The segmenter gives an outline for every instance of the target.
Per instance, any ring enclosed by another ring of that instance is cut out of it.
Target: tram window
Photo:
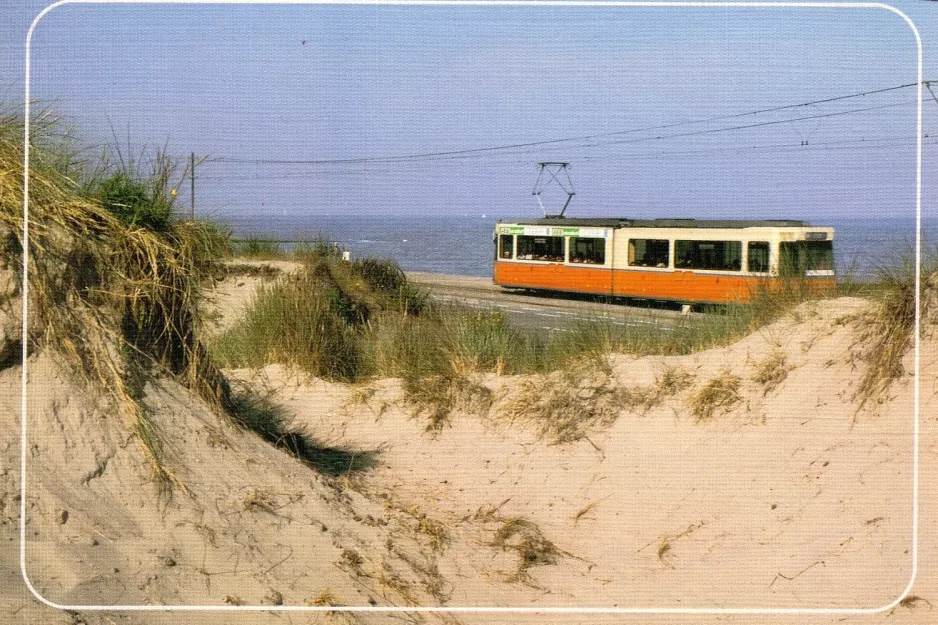
[[[784,276],[829,275],[834,275],[833,249],[831,241],[798,241],[796,242],[783,242],[780,246],[780,274]]]
[[[679,241],[675,245],[675,267],[680,268],[726,271],[739,271],[741,267],[742,244],[738,241]]]
[[[499,235],[499,258],[504,259],[511,259],[513,251],[513,235]]]
[[[669,260],[669,240],[645,239],[630,239],[629,244],[628,262],[630,266],[664,268],[668,266]]]
[[[571,237],[569,241],[570,249],[570,263],[595,264],[601,265],[605,264],[605,239],[597,238],[589,238]]]
[[[551,237],[517,236],[517,259],[522,260],[532,260],[552,262],[564,262],[564,237]]]
[[[754,241],[748,243],[748,271],[753,272],[764,273],[769,271],[769,242]]]

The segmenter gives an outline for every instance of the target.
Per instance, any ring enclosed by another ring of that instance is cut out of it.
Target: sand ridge
[[[665,368],[687,373],[692,384],[650,408],[627,408],[577,442],[553,444],[539,438],[534,424],[507,418],[507,408],[523,384],[545,386],[550,378],[487,375],[478,379],[496,398],[487,415],[459,414],[435,434],[403,404],[400,380],[379,380],[366,385],[345,385],[307,377],[280,365],[228,372],[286,407],[294,425],[327,445],[377,452],[377,467],[355,476],[325,477],[227,421],[170,379],[146,387],[146,405],[159,419],[169,462],[190,493],[159,498],[145,460],[102,400],[79,386],[51,353],[31,356],[27,509],[27,569],[38,590],[54,601],[69,603],[272,605],[326,604],[564,607],[876,607],[897,597],[910,579],[912,377],[894,382],[885,400],[857,413],[853,397],[861,366],[854,352],[851,318],[864,308],[864,300],[847,298],[801,307],[796,313],[728,347],[677,357],[613,357],[609,383],[626,388],[649,387]],[[19,365],[0,371],[3,463],[0,529],[7,545],[0,566],[0,619],[5,622],[96,623],[334,622],[342,623],[443,622],[839,622],[844,616],[793,617],[569,616],[468,614],[132,613],[63,613],[42,607],[23,591],[18,578]],[[886,614],[847,618],[847,622],[927,623],[934,616],[935,544],[938,454],[935,413],[938,348],[932,332],[922,344],[920,569],[912,600]],[[690,413],[690,399],[706,382],[725,374],[738,378],[738,400],[706,422],[696,423]],[[214,294],[223,320],[238,316],[259,281],[229,276]],[[787,375],[771,390],[755,379],[763,362],[783,354]],[[913,371],[910,351],[903,365]]]

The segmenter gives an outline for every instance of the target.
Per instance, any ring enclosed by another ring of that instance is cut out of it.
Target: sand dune
[[[166,441],[167,463],[188,491],[160,497],[143,455],[101,398],[75,382],[52,353],[38,352],[29,358],[26,559],[30,579],[42,596],[57,603],[83,605],[474,606],[634,608],[877,608],[902,595],[912,575],[913,376],[893,382],[886,398],[858,412],[854,394],[863,366],[855,357],[853,318],[867,303],[846,298],[809,305],[729,347],[678,357],[612,357],[610,372],[579,393],[587,404],[598,386],[648,390],[665,371],[682,373],[688,385],[649,406],[622,407],[576,442],[553,444],[538,435],[537,425],[517,410],[519,395],[532,402],[561,383],[556,378],[489,375],[479,379],[495,399],[487,414],[458,414],[437,433],[403,403],[400,380],[380,380],[359,387],[307,378],[280,365],[228,372],[287,408],[296,426],[327,446],[377,453],[375,468],[348,476],[326,477],[226,420],[171,379],[147,387],[145,402]],[[938,338],[931,329],[921,344],[921,422],[918,575],[907,602],[876,615],[581,615],[462,613],[209,613],[61,612],[41,605],[24,590],[18,571],[19,364],[0,370],[3,470],[0,480],[0,531],[7,546],[0,557],[0,622],[174,623],[613,622],[929,622],[936,618],[936,533]],[[699,423],[691,416],[691,396],[723,374],[739,379],[733,402]],[[224,282],[214,296],[222,324],[240,312],[257,279]],[[786,372],[776,384],[757,380],[759,371],[774,358]],[[905,356],[905,371],[915,370],[912,351]]]

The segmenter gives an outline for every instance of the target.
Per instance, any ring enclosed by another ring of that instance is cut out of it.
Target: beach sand
[[[612,357],[606,386],[651,389],[665,372],[681,372],[690,385],[650,407],[624,407],[577,442],[552,444],[518,408],[518,396],[549,395],[556,377],[486,375],[477,380],[492,392],[493,404],[486,414],[457,414],[437,432],[403,402],[399,379],[352,385],[323,381],[279,365],[226,373],[284,406],[293,424],[324,445],[375,455],[375,468],[349,475],[324,476],[224,419],[176,382],[165,379],[146,388],[146,403],[165,443],[166,463],[188,491],[159,496],[144,455],[101,398],[76,383],[52,354],[39,352],[29,358],[26,512],[26,567],[31,583],[46,600],[66,605],[270,605],[272,611],[234,612],[61,611],[43,605],[27,592],[19,572],[20,364],[0,370],[0,451],[3,457],[0,496],[0,622],[23,623],[693,623],[926,623],[938,619],[938,540],[938,337],[930,324],[920,345],[918,546],[914,584],[903,604],[872,614],[674,614],[278,612],[276,606],[436,606],[550,608],[729,609],[876,609],[902,597],[913,575],[914,350],[904,358],[905,376],[892,384],[885,398],[858,411],[854,394],[864,366],[857,358],[854,317],[868,304],[862,299],[846,298],[810,304],[732,345],[682,357]],[[227,277],[210,296],[216,330],[231,326],[264,276]],[[735,402],[698,423],[692,415],[691,396],[720,375],[738,378]],[[787,374],[773,389],[753,378],[768,361],[782,357]]]

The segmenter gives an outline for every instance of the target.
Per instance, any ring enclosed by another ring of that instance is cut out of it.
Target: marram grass
[[[160,232],[126,222],[93,199],[79,183],[81,170],[64,152],[71,148],[55,141],[53,119],[41,116],[33,122],[29,194],[28,300],[29,310],[27,345],[30,351],[48,347],[65,357],[68,367],[105,391],[117,407],[119,416],[147,454],[160,484],[179,483],[163,462],[157,429],[144,408],[133,369],[137,366],[165,369],[208,398],[220,399],[226,391],[223,378],[207,359],[207,353],[198,339],[197,303],[204,282],[228,247],[224,236],[210,224],[172,221]],[[19,286],[23,270],[22,256],[24,251],[22,121],[13,116],[0,117],[0,234],[3,240],[3,263],[16,277],[10,300],[21,298]]]

